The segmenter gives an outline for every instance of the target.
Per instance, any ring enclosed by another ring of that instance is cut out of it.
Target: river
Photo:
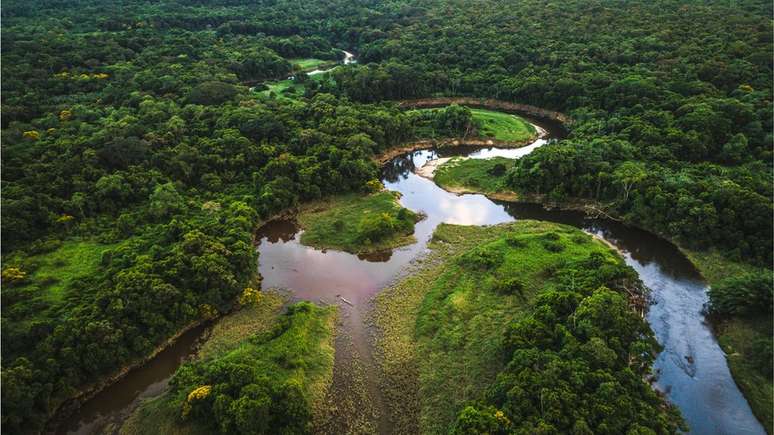
[[[549,133],[548,137],[520,149],[476,148],[457,147],[448,149],[415,151],[396,157],[384,166],[382,180],[387,189],[400,192],[402,205],[427,216],[415,226],[416,243],[390,252],[361,256],[330,250],[324,251],[300,245],[300,229],[291,221],[274,221],[261,228],[257,236],[260,259],[258,268],[265,288],[282,288],[291,290],[294,298],[339,305],[342,311],[342,330],[353,343],[344,351],[337,345],[336,366],[354,355],[369,369],[373,369],[369,329],[364,322],[372,297],[399,276],[413,260],[426,251],[429,238],[438,223],[489,225],[524,219],[536,219],[572,225],[599,236],[616,246],[650,289],[653,302],[646,317],[664,349],[653,366],[658,379],[653,385],[681,410],[694,434],[766,434],[731,377],[724,355],[706,323],[702,309],[707,300],[707,287],[694,267],[674,245],[650,233],[604,219],[588,219],[581,212],[546,210],[539,205],[494,201],[477,194],[458,195],[443,190],[433,182],[416,174],[416,169],[433,159],[455,155],[483,158],[498,156],[518,158],[562,135],[557,125],[542,123]],[[143,398],[160,393],[184,356],[188,354],[199,332],[189,333],[142,369],[133,372],[86,404],[60,432],[82,434],[102,432],[107,423],[120,421]],[[365,388],[375,410],[371,417],[377,432],[390,433],[390,427],[375,376],[367,376]],[[340,382],[347,374],[334,369],[334,385],[347,384]]]

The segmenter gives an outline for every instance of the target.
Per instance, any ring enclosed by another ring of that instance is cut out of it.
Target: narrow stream
[[[605,238],[621,250],[627,263],[637,271],[645,284],[652,290],[653,303],[647,318],[664,350],[657,359],[653,370],[659,374],[655,386],[680,408],[694,434],[766,434],[730,375],[724,355],[708,327],[701,310],[707,298],[706,287],[695,269],[675,246],[652,234],[604,219],[588,219],[578,211],[548,211],[537,205],[493,201],[482,195],[472,194],[458,195],[447,192],[431,181],[413,173],[431,159],[464,154],[474,159],[497,156],[520,157],[552,140],[541,139],[521,149],[475,148],[458,147],[451,149],[415,151],[395,158],[384,167],[382,180],[387,189],[400,192],[402,204],[407,208],[425,213],[428,217],[418,223],[415,230],[416,244],[391,251],[362,257],[332,250],[324,251],[300,245],[300,231],[292,221],[274,221],[260,229],[257,236],[260,255],[259,268],[264,288],[282,288],[291,290],[295,298],[342,306],[342,332],[350,336],[354,351],[367,368],[372,366],[370,339],[364,320],[371,298],[394,279],[419,254],[425,251],[434,228],[441,222],[470,225],[489,225],[521,219],[536,219],[572,225]],[[102,433],[106,421],[114,421],[136,405],[137,398],[158,394],[160,382],[165,383],[180,363],[180,349],[189,350],[193,341],[180,340],[170,348],[170,353],[160,355],[141,370],[155,374],[145,381],[139,370],[131,373],[125,380],[107,389],[82,409],[60,432],[83,434]],[[375,408],[382,411],[374,423],[379,433],[391,432],[375,377],[368,375],[366,390]],[[541,124],[549,130],[549,138],[562,134],[554,125]],[[128,397],[122,401],[106,400],[113,397]],[[334,377],[348,375],[334,372]],[[352,304],[343,303],[342,297]]]

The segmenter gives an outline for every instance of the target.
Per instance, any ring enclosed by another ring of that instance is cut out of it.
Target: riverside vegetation
[[[377,296],[374,317],[381,333],[376,342],[386,379],[384,385],[399,432],[424,433],[670,433],[681,425],[677,412],[664,404],[643,378],[659,349],[651,331],[630,305],[630,296],[644,293],[635,272],[604,244],[572,227],[536,221],[521,221],[492,227],[470,227],[441,224],[436,230],[430,245],[432,252],[412,274]]]
[[[774,290],[771,284],[771,270],[729,260],[718,253],[688,251],[688,256],[711,284],[709,312],[719,341],[728,356],[729,366],[737,383],[748,399],[755,414],[771,432],[774,419],[774,385],[771,374],[774,357],[772,343],[772,313],[774,309]],[[434,181],[445,189],[458,192],[479,192],[495,197],[519,197],[513,190],[518,188],[514,176],[515,160],[503,158],[479,159],[456,158],[445,163],[435,170]]]
[[[526,143],[530,140],[535,138],[537,133],[535,129],[529,122],[518,116],[510,114],[488,110],[471,108],[455,105],[451,105],[441,109],[422,109],[410,111],[409,114],[426,121],[421,123],[424,127],[419,130],[419,135],[428,138],[443,137],[444,133],[450,130],[464,132],[463,137],[468,138],[491,138],[501,141]]]
[[[2,292],[2,424],[9,433],[40,433],[59,407],[146,356],[186,326],[229,311],[242,291],[253,282],[256,258],[251,239],[256,223],[300,204],[334,195],[368,190],[367,182],[378,176],[372,155],[420,138],[430,125],[438,136],[460,137],[478,125],[463,107],[434,112],[438,116],[400,110],[394,100],[448,95],[503,99],[565,112],[575,120],[567,139],[539,149],[507,171],[516,191],[545,195],[557,201],[578,197],[610,204],[608,211],[638,226],[663,234],[697,252],[709,251],[769,274],[771,265],[772,29],[770,1],[752,0],[701,3],[671,0],[614,2],[570,0],[557,5],[539,0],[433,0],[360,3],[351,1],[256,4],[243,0],[145,2],[16,0],[3,7],[2,178],[3,287]],[[307,80],[289,99],[262,92],[261,83],[286,78],[299,58],[337,62],[341,48],[358,53],[358,64],[339,67],[319,79]],[[722,314],[731,320],[747,318],[740,312]],[[755,288],[736,280],[728,288]]]
[[[182,366],[171,381],[169,391],[141,405],[121,430],[123,435],[154,433],[196,434],[203,433],[308,433],[314,416],[321,412],[314,407],[320,404],[332,379],[334,350],[332,345],[336,312],[334,307],[322,308],[306,302],[291,305],[284,314],[280,312],[285,300],[279,294],[246,289],[239,302],[245,307],[218,324],[193,361]]]

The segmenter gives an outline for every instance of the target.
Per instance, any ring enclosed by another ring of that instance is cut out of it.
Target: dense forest
[[[432,125],[437,134],[457,136],[469,127],[470,116],[455,109],[419,115],[400,110],[394,100],[442,95],[498,98],[566,112],[574,120],[567,139],[538,150],[508,171],[511,186],[560,201],[574,196],[606,204],[612,214],[696,249],[717,249],[730,258],[765,266],[772,262],[772,14],[770,2],[643,1],[445,0],[394,1],[350,0],[319,1],[171,0],[160,3],[140,0],[9,0],[2,11],[2,254],[2,422],[8,433],[40,432],[56,408],[78,391],[146,355],[185,326],[226,312],[254,277],[256,257],[251,234],[258,222],[300,203],[338,193],[367,190],[378,174],[372,155],[418,137]],[[308,58],[337,61],[341,48],[358,53],[358,64],[338,67],[329,80],[311,81],[297,98],[275,98],[250,88],[268,79],[283,79],[296,69],[293,59]],[[67,279],[46,274],[77,259],[83,267]],[[716,310],[735,310],[734,294],[715,303]]]

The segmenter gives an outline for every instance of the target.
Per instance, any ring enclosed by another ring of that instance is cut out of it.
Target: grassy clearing
[[[534,126],[524,119],[516,115],[500,112],[482,109],[477,109],[469,108],[474,122],[478,127],[478,137],[484,139],[492,139],[509,142],[526,142],[535,137],[537,132]],[[418,134],[422,137],[437,137],[437,131],[430,125],[417,128]],[[443,109],[441,108],[432,108],[428,109],[415,109],[420,112],[435,112]]]
[[[480,124],[480,135],[504,141],[513,141],[515,142],[528,140],[536,134],[536,130],[529,122],[518,116],[501,112],[479,109],[471,109],[474,119]]]
[[[267,96],[267,97],[273,95],[280,98],[297,98],[305,94],[306,88],[304,84],[294,80],[288,79],[284,80],[266,83],[267,89],[260,92],[260,95]],[[320,73],[308,77],[308,80],[320,82],[321,81],[330,79],[330,75],[327,73]]]
[[[710,285],[730,276],[759,271],[762,269],[746,263],[732,261],[728,259],[726,255],[716,250],[698,251],[689,250],[683,248],[682,250],[691,261],[697,268]]]
[[[762,423],[769,433],[774,433],[774,383],[772,378],[764,376],[751,362],[754,358],[756,350],[752,344],[760,340],[772,340],[772,329],[774,325],[771,315],[760,317],[733,317],[713,320],[713,326],[719,343],[727,356],[728,364],[735,381],[746,397],[755,415]],[[766,273],[772,272],[745,263],[730,261],[719,251],[693,251],[683,249],[687,256],[699,270],[711,286],[726,278],[755,272]]]
[[[506,184],[505,172],[515,165],[515,160],[506,158],[498,157],[487,159],[470,159],[457,157],[438,167],[434,175],[434,181],[443,188],[450,191],[458,191],[489,193],[512,193]]]
[[[86,241],[67,241],[53,251],[37,255],[27,256],[17,256],[4,260],[4,268],[13,267],[18,267],[27,274],[23,281],[18,283],[16,288],[33,290],[42,297],[52,302],[58,302],[63,298],[70,285],[77,279],[94,275],[100,267],[103,252],[110,249],[113,245],[107,245],[88,240]]]
[[[259,93],[262,95],[268,97],[273,95],[279,98],[290,98],[294,96],[302,95],[305,93],[305,89],[304,85],[294,80],[287,79],[281,81],[266,83],[267,89]]]
[[[401,206],[397,200],[397,192],[382,191],[368,195],[351,194],[335,197],[311,205],[300,212],[297,219],[305,231],[301,237],[301,243],[323,249],[337,249],[352,253],[376,252],[414,243],[414,225],[418,218],[417,214]]]
[[[214,328],[210,336],[198,352],[195,361],[180,368],[166,393],[143,403],[130,417],[119,432],[124,435],[152,433],[188,434],[212,433],[211,422],[194,418],[182,420],[180,416],[190,392],[199,386],[213,384],[213,394],[219,391],[226,395],[246,387],[238,384],[246,379],[224,381],[221,374],[251,366],[251,385],[269,381],[272,385],[300,384],[304,402],[310,414],[319,414],[314,408],[322,403],[332,380],[334,351],[333,344],[336,316],[336,307],[321,308],[307,303],[295,304],[287,314],[281,313],[287,298],[275,293],[262,292],[256,301],[237,312],[222,319]]]
[[[320,68],[320,67],[334,64],[337,62],[333,61],[313,58],[298,58],[294,59],[289,59],[289,61],[293,66],[295,71],[308,71]]]
[[[548,270],[558,267],[565,261],[587,257],[592,251],[615,257],[610,249],[575,228],[538,221],[520,221],[515,223],[490,227],[475,227],[444,225],[438,226],[430,245],[432,252],[412,274],[376,298],[373,317],[380,334],[377,338],[377,348],[385,379],[384,391],[392,407],[391,413],[398,426],[396,431],[411,433],[445,433],[465,402],[481,398],[483,392],[502,368],[502,340],[505,326],[528,310],[533,296],[552,283]],[[516,278],[524,285],[520,293],[510,294],[495,290],[496,283],[509,278]],[[487,270],[471,267],[482,253],[491,254],[500,259],[499,264]]]

